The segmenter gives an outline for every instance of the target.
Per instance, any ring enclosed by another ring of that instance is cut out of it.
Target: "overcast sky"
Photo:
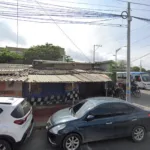
[[[106,26],[86,25],[71,25],[73,24],[66,25],[58,24],[63,30],[82,51],[82,52],[74,46],[62,32],[56,24],[44,24],[27,22],[19,21],[19,47],[29,47],[33,45],[41,44],[45,44],[46,42],[50,43],[64,47],[68,55],[72,56],[74,60],[81,61],[88,61],[85,55],[92,61],[93,53],[93,45],[96,44],[102,45],[96,52],[96,61],[110,60],[115,60],[114,53],[115,55],[115,50],[121,47],[126,45],[127,41],[126,35],[127,29],[123,28]],[[148,53],[150,48],[150,22],[139,21],[133,18],[131,25],[131,61],[139,57]],[[93,9],[116,9],[114,8],[110,8],[102,6],[102,5],[122,7],[117,14],[119,14],[123,11],[126,11],[127,5],[126,3],[123,3],[116,0],[54,0],[56,1],[49,0],[42,0],[42,2],[50,3],[66,6],[79,7]],[[16,46],[17,33],[17,22],[13,20],[4,19],[0,19],[0,46]],[[146,18],[150,18],[149,14],[150,12],[145,10],[150,10],[150,7],[135,5],[132,4],[131,7],[133,8],[131,12],[132,15]],[[141,60],[143,65],[146,69],[150,69],[150,62],[149,64],[150,55],[145,57]],[[118,53],[118,59],[126,59],[126,48],[122,48]],[[116,19],[105,23],[126,24],[127,21],[122,19]],[[138,0],[138,2],[145,3],[150,5],[150,0]],[[74,4],[76,3],[80,3],[99,4],[97,5],[92,5]],[[141,65],[139,60],[131,64],[133,65]],[[135,10],[139,8],[145,11]],[[71,4],[67,1],[76,2]],[[131,0],[135,2],[137,0]],[[15,0],[8,0],[13,1]]]

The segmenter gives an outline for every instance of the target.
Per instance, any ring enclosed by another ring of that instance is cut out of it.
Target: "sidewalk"
[[[54,105],[52,106],[37,106],[33,108],[33,114],[35,123],[35,127],[38,128],[45,128],[47,122],[49,117],[54,113],[59,110],[65,108],[69,107],[69,105]]]

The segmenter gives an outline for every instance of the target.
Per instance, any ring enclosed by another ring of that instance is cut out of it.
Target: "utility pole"
[[[140,59],[140,72],[142,72],[142,61]]]
[[[102,45],[94,45],[93,50],[93,63],[95,63],[95,53],[96,49],[94,48],[98,47],[102,47]]]
[[[95,63],[95,46],[94,44],[93,51],[93,63]]]
[[[131,102],[131,89],[130,74],[130,28],[132,19],[131,16],[130,12],[131,10],[130,6],[130,2],[128,2],[128,6],[127,19],[128,26],[127,31],[127,72],[126,87],[126,101]]]
[[[18,0],[17,1],[17,41],[16,46],[18,49]]]

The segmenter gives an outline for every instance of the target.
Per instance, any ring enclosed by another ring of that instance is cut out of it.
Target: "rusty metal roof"
[[[47,83],[60,83],[60,82],[64,83],[81,82],[102,82],[111,81],[111,80],[107,75],[101,74],[94,74],[80,73],[82,74],[77,74],[67,75],[69,74],[63,75],[28,75],[28,80],[27,78],[26,82],[31,82],[31,83],[35,82],[40,83],[44,82]]]
[[[0,76],[0,80],[1,82],[6,81],[17,81],[24,82],[27,78],[27,76],[21,76],[23,77],[17,76]]]

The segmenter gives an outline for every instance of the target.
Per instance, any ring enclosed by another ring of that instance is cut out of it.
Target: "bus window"
[[[140,76],[135,76],[135,81],[136,81],[140,82],[141,80]]]
[[[118,79],[122,79],[122,73],[118,73],[117,76]]]
[[[122,78],[125,79],[126,79],[126,73],[121,74],[123,75]]]
[[[142,78],[143,81],[146,82],[150,82],[150,75],[146,73],[145,74],[141,74]]]

